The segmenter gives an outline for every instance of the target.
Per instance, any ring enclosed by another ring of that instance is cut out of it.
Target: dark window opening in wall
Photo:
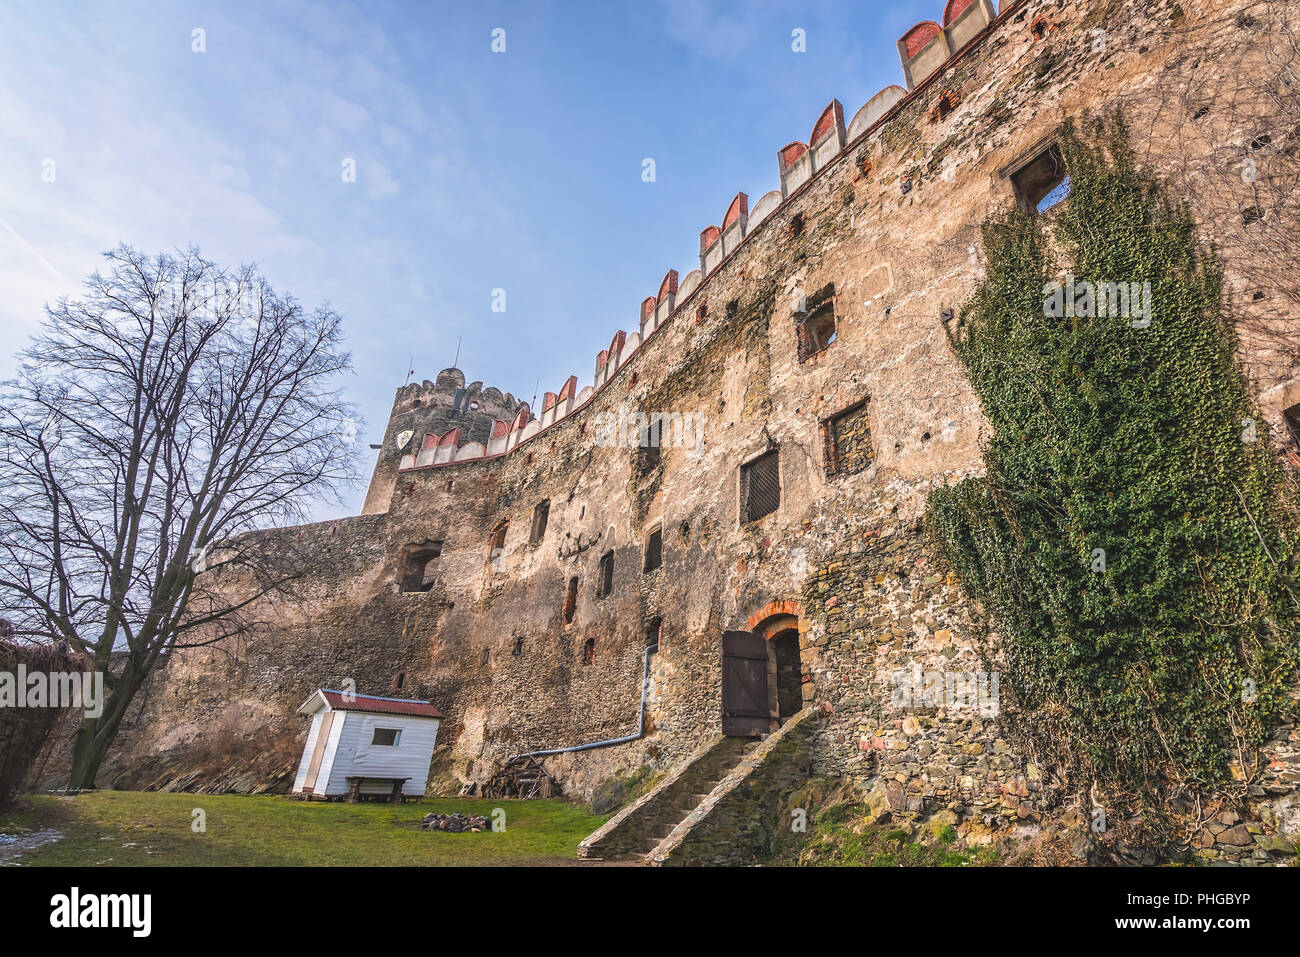
[[[647,538],[643,568],[643,572],[653,572],[662,566],[662,534],[661,527],[655,527],[649,534]]]
[[[453,398],[452,408],[451,410],[453,414],[459,414],[461,402],[464,395],[464,389],[456,389]]]
[[[802,695],[802,669],[801,665],[798,632],[794,628],[775,635],[771,641],[771,654],[774,658],[775,668],[777,707],[778,720],[782,722],[799,712],[803,706]]]
[[[1010,175],[1017,201],[1029,212],[1044,213],[1068,197],[1071,187],[1070,179],[1059,146],[1052,144]]]
[[[599,565],[597,588],[597,598],[605,598],[612,593],[613,587],[614,555],[613,549],[602,554]]]
[[[595,638],[589,638],[584,642],[582,656],[582,662],[583,666],[588,666],[594,664],[595,650]]]
[[[480,657],[480,665],[485,667],[489,664],[490,656],[490,649],[486,647],[482,649]]]
[[[401,691],[404,686],[406,678],[406,671],[399,671],[394,680],[394,690]]]
[[[379,746],[395,746],[399,745],[401,730],[399,729],[375,728],[372,739],[372,745]]]
[[[518,657],[522,655],[523,651],[524,637],[521,635],[515,635],[514,644],[512,651],[512,655]]]
[[[848,475],[863,471],[872,464],[874,453],[872,445],[868,403],[863,401],[847,409],[823,423],[823,432],[825,443],[825,468],[828,476]]]
[[[793,239],[797,238],[802,234],[804,227],[804,218],[802,213],[797,213],[789,220],[787,237]]]
[[[576,605],[578,593],[579,581],[578,577],[571,577],[568,582],[563,608],[563,620],[566,625],[573,622],[576,610]]]
[[[1284,418],[1287,429],[1292,442],[1296,449],[1300,451],[1300,405],[1295,405],[1284,411]]]
[[[646,644],[647,648],[655,648],[659,645],[661,631],[662,619],[657,617],[647,622],[646,629]]]
[[[741,523],[753,522],[775,511],[780,504],[779,450],[774,449],[741,466],[740,485]]]
[[[437,541],[415,546],[409,546],[404,552],[402,561],[400,587],[402,592],[428,592],[436,582],[435,573],[437,561],[441,553],[443,542]]]
[[[454,484],[454,480],[450,478],[446,480],[445,491],[449,492],[453,490]]]
[[[836,339],[836,321],[833,297],[825,302],[815,307],[806,315],[796,318],[796,331],[800,361],[804,361],[828,348]]]
[[[662,435],[662,419],[657,419],[640,433],[638,448],[634,451],[638,475],[643,477],[658,467],[661,461]]]
[[[489,557],[489,561],[494,561],[503,555],[506,534],[508,527],[508,522],[502,522],[493,530],[490,542]]]
[[[530,545],[536,545],[542,541],[547,527],[549,515],[549,499],[539,502],[534,510],[530,536]]]

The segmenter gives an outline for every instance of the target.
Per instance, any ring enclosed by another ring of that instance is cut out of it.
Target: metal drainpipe
[[[644,653],[643,676],[638,731],[633,735],[564,748],[533,751],[512,756],[511,760],[522,757],[539,757],[581,751],[635,741],[643,736],[649,683],[649,655],[657,650],[657,643],[647,646]]]

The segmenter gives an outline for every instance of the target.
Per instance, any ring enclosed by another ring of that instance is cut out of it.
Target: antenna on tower
[[[453,368],[458,368],[458,362],[459,354],[463,337],[458,337],[458,343],[455,358],[453,362]]]
[[[537,390],[540,384],[540,375],[535,382],[534,392],[532,397],[532,401],[530,405],[530,415],[536,407],[537,397]]]
[[[409,384],[411,377],[414,373],[413,353],[408,353],[408,371],[404,385]]]

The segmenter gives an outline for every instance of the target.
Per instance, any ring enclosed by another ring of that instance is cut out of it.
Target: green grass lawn
[[[133,866],[166,865],[197,866],[317,865],[412,866],[565,864],[575,862],[577,843],[605,821],[581,807],[557,800],[426,799],[422,804],[355,804],[307,802],[280,797],[119,791],[95,791],[73,797],[27,796],[16,809],[0,815],[0,835],[55,829],[63,835],[59,841],[31,850],[10,863],[41,866],[94,865]],[[417,823],[429,812],[491,815],[495,807],[505,809],[505,831],[457,834],[420,830]],[[195,808],[206,812],[206,831],[196,832],[192,826]]]

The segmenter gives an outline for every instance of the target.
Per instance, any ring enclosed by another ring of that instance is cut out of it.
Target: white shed
[[[313,717],[292,793],[318,797],[343,797],[352,802],[363,796],[388,796],[396,802],[404,796],[423,796],[442,714],[428,701],[388,698],[318,688],[297,711]]]

